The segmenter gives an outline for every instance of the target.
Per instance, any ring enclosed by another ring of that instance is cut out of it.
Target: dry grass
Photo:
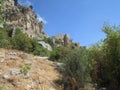
[[[20,51],[14,50],[10,50],[0,49],[0,55],[3,56],[4,60],[3,62],[0,62],[0,86],[4,87],[5,89],[6,90],[59,90],[54,88],[56,88],[56,86],[53,81],[59,79],[59,73],[56,71],[55,66],[53,62],[47,60],[43,60],[40,58],[39,57],[28,54],[25,53]],[[21,65],[25,64],[26,63],[32,63],[31,68],[29,72],[30,76],[28,79],[24,79],[23,74],[13,75],[10,74],[10,70],[14,68],[19,69]],[[3,79],[4,74],[5,75],[8,75],[8,79]],[[15,53],[16,54],[11,54],[11,52]]]

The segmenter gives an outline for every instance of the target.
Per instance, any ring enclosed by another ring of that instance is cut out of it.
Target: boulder
[[[9,79],[9,75],[5,74],[3,75],[3,79]]]
[[[47,43],[46,43],[43,41],[39,41],[38,44],[50,51],[52,51],[52,47]]]
[[[66,65],[63,63],[56,63],[56,67],[59,68],[61,68]]]

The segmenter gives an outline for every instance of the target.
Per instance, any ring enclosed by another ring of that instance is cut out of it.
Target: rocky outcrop
[[[33,12],[31,7],[26,7],[19,4],[18,4],[17,0],[5,0],[5,2],[2,9],[4,10],[4,14],[3,12],[2,16],[5,22],[13,27],[13,31],[14,30],[17,28],[19,28],[20,29],[30,37],[36,38],[36,39],[40,40],[44,38],[47,38],[48,37],[47,34],[46,35],[43,28],[44,26],[44,22],[38,20],[37,15]]]
[[[64,41],[64,46],[67,46],[71,44],[70,38],[68,34],[65,34],[63,39]]]
[[[68,34],[59,34],[57,35],[52,37],[52,41],[53,45],[58,47],[62,45],[66,46],[70,46],[72,42],[70,39],[70,38]]]
[[[69,34],[58,34],[58,35],[51,37],[52,41],[52,45],[56,47],[65,46],[65,47],[68,46],[66,47],[77,48],[78,47],[79,49],[80,45],[81,44],[73,42],[70,38]]]

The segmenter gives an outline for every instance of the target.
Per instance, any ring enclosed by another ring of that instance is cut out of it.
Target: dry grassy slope
[[[49,61],[44,58],[43,58],[36,56],[31,55],[20,51],[14,50],[10,50],[0,49],[0,86],[4,87],[6,89],[4,90],[58,90],[58,88],[56,89],[56,85],[54,84],[54,80],[55,80],[59,79],[59,75],[60,76],[56,69],[56,63]],[[11,75],[11,69],[20,69],[20,65],[26,64],[27,63],[32,63],[31,68],[29,72],[30,76],[28,79],[25,79],[23,74],[22,73],[15,75]]]

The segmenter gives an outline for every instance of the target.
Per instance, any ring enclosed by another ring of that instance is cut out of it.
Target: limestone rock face
[[[70,38],[68,34],[59,34],[57,35],[52,37],[52,40],[54,45],[57,44],[57,46],[60,46],[61,44],[65,46],[67,46],[71,45],[72,41],[71,42]],[[57,42],[56,43],[56,41],[57,41]]]
[[[64,40],[64,44],[65,46],[70,45],[71,41],[70,43],[70,38],[68,34],[65,34],[63,40]]]
[[[46,35],[43,28],[44,26],[44,22],[38,20],[37,15],[33,12],[31,7],[26,7],[19,4],[18,4],[17,0],[5,0],[5,2],[2,8],[4,10],[4,14],[3,12],[2,16],[5,22],[13,27],[13,31],[14,30],[17,28],[19,28],[30,37],[33,37],[39,40],[40,38],[40,40],[44,38],[47,38],[48,37],[47,34]]]
[[[76,48],[78,47],[79,49],[80,45],[81,44],[73,42],[70,37],[69,34],[58,34],[58,35],[51,37],[52,41],[52,45],[57,47],[64,46],[66,47],[67,45],[67,47]]]

